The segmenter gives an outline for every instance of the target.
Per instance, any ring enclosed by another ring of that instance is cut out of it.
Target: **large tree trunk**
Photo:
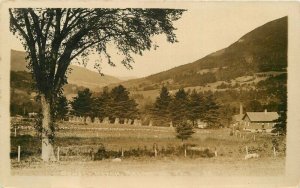
[[[42,123],[42,160],[46,162],[51,161],[56,161],[54,153],[53,145],[50,141],[49,136],[51,133],[50,124],[51,118],[50,107],[50,103],[46,100],[44,95],[41,95],[41,101],[43,118]]]

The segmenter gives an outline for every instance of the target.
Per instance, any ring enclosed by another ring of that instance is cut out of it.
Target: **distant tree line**
[[[190,92],[183,89],[180,89],[172,96],[165,86],[161,88],[160,95],[156,99],[151,110],[151,114],[155,124],[159,126],[170,126],[171,121],[175,126],[181,124],[182,121],[189,121],[194,127],[198,119],[206,123],[211,127],[220,127],[220,112],[221,106],[217,103],[215,98],[211,94],[206,96],[201,93],[199,93],[194,90]]]
[[[99,117],[97,118],[103,119],[108,116],[111,121],[118,117],[122,122],[125,118],[130,119],[134,119],[139,117],[139,113],[137,108],[137,104],[135,100],[129,97],[129,92],[124,86],[120,85],[113,88],[110,92],[106,86],[100,95],[93,98],[92,93],[89,89],[82,90],[84,91],[79,91],[77,96],[73,98],[73,99],[70,103],[72,108],[71,113],[72,115],[88,117],[89,116],[92,118]]]

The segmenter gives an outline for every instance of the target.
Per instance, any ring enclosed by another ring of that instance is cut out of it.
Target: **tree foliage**
[[[77,96],[73,98],[73,101],[71,101],[72,108],[72,112],[74,115],[81,116],[90,116],[92,112],[92,105],[93,103],[92,94],[89,89],[86,89],[82,91],[79,91]]]
[[[152,115],[157,121],[161,121],[160,125],[169,125],[170,121],[176,126],[184,122],[190,122],[194,127],[197,120],[201,120],[203,122],[207,122],[210,126],[217,127],[222,123],[220,117],[226,117],[226,125],[231,119],[231,111],[225,112],[221,111],[221,107],[218,103],[213,94],[209,93],[201,94],[203,93],[197,93],[195,89],[192,92],[183,90],[183,88],[178,90],[173,96],[169,94],[168,90],[165,86],[161,89],[160,96],[156,100],[153,106],[152,111]]]
[[[255,100],[251,100],[246,103],[246,110],[249,112],[259,112],[264,110],[262,104],[261,105],[260,101],[253,99]]]
[[[204,111],[205,109],[203,96],[196,92],[194,89],[190,95],[190,99],[188,105],[188,119],[190,119],[194,125],[196,120],[199,119],[203,119],[205,111]]]
[[[188,106],[189,100],[188,93],[182,88],[176,92],[174,97],[170,105],[170,113],[172,121],[176,124],[183,120],[187,120],[188,118]]]
[[[102,92],[101,95],[94,98],[92,108],[93,113],[93,117],[97,117],[102,119],[106,117],[109,117],[112,113],[112,107],[111,109],[112,103],[112,98],[108,89],[108,87],[104,87]]]
[[[96,118],[104,119],[105,117],[109,117],[109,119],[113,120],[118,117],[120,120],[124,120],[125,118],[130,119],[134,119],[139,117],[139,112],[135,100],[129,97],[129,93],[125,87],[121,85],[115,87],[110,91],[106,86],[100,95],[94,98],[88,88],[82,91],[79,91],[77,96],[73,98],[73,100],[71,103],[73,110],[73,114],[77,116],[83,116],[85,117],[89,116],[93,118],[98,117]]]
[[[129,93],[125,87],[121,85],[119,85],[112,89],[111,93],[112,103],[111,108],[112,112],[109,117],[113,118],[113,119],[117,118],[121,118],[123,119],[127,118],[133,119],[138,117],[138,113],[137,104],[133,98],[132,100],[129,96]]]
[[[68,114],[69,109],[68,108],[68,101],[66,97],[64,96],[60,96],[57,101],[56,104],[56,110],[55,117],[60,120],[61,120],[65,119],[67,114]]]
[[[156,124],[163,125],[167,126],[170,121],[171,121],[170,116],[170,110],[169,112],[170,103],[172,99],[168,90],[167,87],[163,86],[161,89],[160,94],[156,99],[154,103],[153,107],[151,110],[152,117],[156,122]]]
[[[181,141],[184,142],[182,141],[189,139],[187,138],[191,138],[192,134],[196,133],[193,130],[193,125],[191,124],[189,124],[185,121],[181,121],[176,127],[176,138],[183,140]]]
[[[282,94],[280,103],[279,108],[279,117],[276,124],[275,123],[274,128],[273,132],[278,132],[285,135],[287,131],[287,96]]]
[[[218,126],[220,122],[220,114],[219,110],[220,106],[219,105],[214,98],[214,96],[212,95],[208,95],[205,100],[205,112],[204,119],[203,117],[204,122],[208,123],[209,126],[214,127]]]

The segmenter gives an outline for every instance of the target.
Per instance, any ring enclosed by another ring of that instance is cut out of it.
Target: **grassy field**
[[[284,167],[285,163],[283,158],[275,158],[270,160],[266,158],[249,160],[236,159],[232,158],[217,157],[215,158],[200,158],[192,160],[184,158],[161,158],[133,159],[131,158],[122,160],[122,162],[112,162],[111,160],[95,161],[77,161],[62,161],[48,164],[37,162],[33,162],[29,165],[24,163],[18,164],[14,163],[12,170],[12,175],[40,175],[38,176],[51,175],[76,176],[80,175],[117,176],[129,176],[136,175],[140,176],[151,175],[160,175],[201,176],[280,176],[284,174]]]
[[[116,125],[88,125],[72,124],[62,123],[55,142],[55,150],[60,146],[61,160],[57,162],[45,164],[39,160],[41,143],[32,130],[19,130],[17,137],[11,136],[11,143],[12,174],[17,175],[39,174],[52,175],[71,175],[75,173],[87,175],[159,175],[163,174],[170,175],[236,175],[279,175],[284,172],[285,150],[285,139],[281,136],[274,136],[263,134],[245,133],[230,136],[230,129],[196,129],[196,133],[186,142],[200,148],[207,148],[211,151],[217,150],[218,154],[217,157],[207,158],[193,156],[191,151],[187,150],[187,158],[182,155],[162,155],[162,150],[168,148],[181,146],[181,141],[175,138],[175,132],[174,128],[164,127],[147,127]],[[128,157],[125,155],[121,162],[112,162],[110,158],[100,161],[92,161],[90,157],[86,155],[92,148],[95,152],[102,145],[108,150],[114,151],[138,149],[143,149],[152,151],[154,143],[157,145],[158,153],[157,157],[141,156],[143,157]],[[244,160],[247,145],[249,153],[258,153],[261,157],[254,159]],[[16,154],[18,145],[22,147],[21,160],[20,164],[16,160]],[[274,140],[278,143],[277,150],[277,156],[273,157],[273,150]],[[74,168],[78,169],[74,173]]]

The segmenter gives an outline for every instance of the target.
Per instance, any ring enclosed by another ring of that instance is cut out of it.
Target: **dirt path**
[[[14,164],[12,170],[12,175],[37,175],[42,176],[55,175],[82,176],[80,175],[89,176],[140,176],[155,175],[159,176],[164,175],[195,176],[254,176],[278,176],[284,174],[284,170],[285,162],[284,158],[279,158],[275,159],[271,158],[262,158],[249,160],[226,158],[217,158],[181,159],[125,159],[120,162],[112,162],[111,160],[95,161],[82,161],[84,162],[76,161],[64,161],[47,164],[39,163],[35,163],[24,165],[20,165]]]

